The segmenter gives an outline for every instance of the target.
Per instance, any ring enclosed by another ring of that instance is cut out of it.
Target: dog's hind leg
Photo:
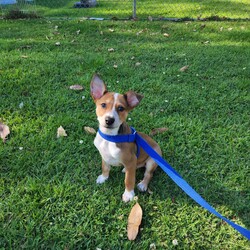
[[[145,171],[143,180],[137,185],[139,191],[144,192],[147,190],[148,186],[149,183],[153,176],[153,172],[154,172],[157,166],[157,164],[153,159],[149,157],[146,162],[145,167]],[[158,144],[156,148],[153,149],[160,155],[162,155],[160,147],[159,148]]]
[[[143,180],[137,185],[137,189],[138,187],[139,191],[144,192],[147,190],[148,186],[149,183],[153,176],[153,172],[154,172],[157,166],[157,165],[152,158],[149,158],[146,163],[145,167],[145,171]]]

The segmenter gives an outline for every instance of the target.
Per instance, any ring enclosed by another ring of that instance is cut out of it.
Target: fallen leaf
[[[108,52],[114,52],[114,48],[110,48],[109,47]]]
[[[138,233],[140,224],[141,224],[142,216],[142,210],[140,205],[138,204],[140,203],[136,203],[132,208],[128,218],[128,220],[127,235],[129,240],[135,240],[136,237]]]
[[[148,20],[150,21],[154,21],[153,20],[152,16],[148,16]]]
[[[180,69],[181,73],[182,72],[188,71],[187,70],[189,67],[189,65],[187,65],[181,68]]]
[[[111,32],[115,32],[113,31],[115,30],[110,28],[109,31]]]
[[[171,36],[167,33],[164,33],[163,35],[164,37],[168,37]]]
[[[146,28],[142,30],[140,30],[140,31],[135,34],[138,35],[139,35],[145,32],[147,32],[148,29]]]
[[[172,242],[173,245],[176,246],[178,245],[178,243],[177,239],[174,239]]]
[[[2,139],[4,143],[6,141],[6,137],[10,134],[10,130],[8,126],[2,123],[0,123],[0,136]]]
[[[57,138],[62,137],[66,137],[67,135],[66,131],[64,129],[61,125],[57,130]]]
[[[118,217],[119,220],[123,220],[124,216],[123,214],[119,216]]]
[[[60,46],[62,44],[60,42],[56,42],[55,44],[56,46]]]
[[[77,30],[76,33],[78,36],[80,34],[80,30]]]
[[[209,44],[211,42],[207,40],[208,41],[202,42],[205,44]]]
[[[162,133],[168,130],[168,128],[164,127],[160,127],[162,128],[156,128],[151,131],[150,134],[152,136],[157,134]]]
[[[22,101],[19,105],[19,107],[21,110],[24,106],[24,103]]]
[[[25,55],[20,55],[22,56],[20,57],[25,59],[29,57]]]
[[[85,125],[84,129],[87,133],[92,134],[96,134],[96,130],[93,128],[86,126]]]
[[[151,243],[149,249],[152,250],[156,250],[156,246],[155,243]]]
[[[88,20],[88,17],[81,17],[79,20],[79,22],[82,22]]]
[[[154,194],[153,193],[153,191],[151,191],[148,187],[148,190],[147,190],[150,195]]]
[[[69,88],[72,90],[83,90],[84,89],[83,86],[79,85],[71,85]]]
[[[113,67],[113,68],[117,69],[115,68],[118,68],[118,65],[114,64]]]
[[[200,29],[204,29],[206,26],[206,24],[201,24],[200,27]]]
[[[140,62],[136,62],[135,65],[136,66],[140,66],[142,64]]]

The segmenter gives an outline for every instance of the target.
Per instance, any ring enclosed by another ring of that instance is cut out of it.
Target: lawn
[[[124,188],[124,176],[119,167],[112,168],[110,179],[103,186],[96,185],[95,181],[101,170],[100,157],[93,144],[94,135],[85,133],[83,126],[89,126],[97,129],[94,104],[89,93],[89,83],[94,72],[98,72],[110,89],[122,93],[132,89],[145,95],[143,101],[129,116],[129,123],[138,130],[149,134],[153,128],[168,127],[167,131],[154,136],[162,148],[164,157],[184,178],[201,195],[220,213],[240,225],[250,228],[249,142],[249,103],[250,69],[249,22],[191,22],[181,23],[159,22],[109,21],[100,22],[77,19],[70,21],[38,19],[12,21],[0,20],[0,120],[11,128],[11,132],[6,143],[0,142],[0,249],[151,249],[202,249],[250,249],[249,242],[231,227],[204,210],[179,189],[159,167],[149,187],[152,192],[143,194],[135,191],[143,211],[143,221],[137,238],[133,243],[127,240],[126,230],[128,214],[135,202],[124,204],[121,199]],[[68,137],[57,138],[57,127],[64,126]],[[84,91],[75,91],[68,88],[74,84],[82,84]],[[137,183],[143,176],[143,171],[137,171]],[[189,69],[181,73],[180,68],[187,65]]]

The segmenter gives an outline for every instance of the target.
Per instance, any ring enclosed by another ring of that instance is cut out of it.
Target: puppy
[[[145,166],[145,172],[143,180],[137,185],[138,189],[143,192],[147,190],[150,181],[157,166],[153,159],[149,157],[142,148],[138,149],[136,143],[117,143],[106,141],[98,132],[94,140],[94,144],[99,151],[102,158],[102,174],[98,176],[96,182],[99,184],[103,183],[108,179],[111,166],[124,166],[125,174],[125,190],[122,196],[123,201],[127,202],[132,200],[134,196],[134,190],[136,179],[135,177],[136,173],[136,169]],[[90,85],[91,95],[96,105],[96,113],[99,124],[99,128],[101,132],[108,135],[131,134],[131,127],[125,122],[129,112],[130,111],[135,108],[140,102],[143,96],[132,91],[129,91],[124,94],[121,94],[113,92],[108,92],[105,84],[99,77],[98,75],[94,75]],[[161,155],[161,150],[158,144],[150,137],[142,133],[138,132],[138,134],[144,138],[150,145],[153,149]],[[137,151],[140,154],[137,156]]]

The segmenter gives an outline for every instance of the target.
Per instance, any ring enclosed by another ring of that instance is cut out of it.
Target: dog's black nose
[[[106,117],[105,119],[105,123],[110,126],[111,125],[114,123],[115,119],[112,117]]]

